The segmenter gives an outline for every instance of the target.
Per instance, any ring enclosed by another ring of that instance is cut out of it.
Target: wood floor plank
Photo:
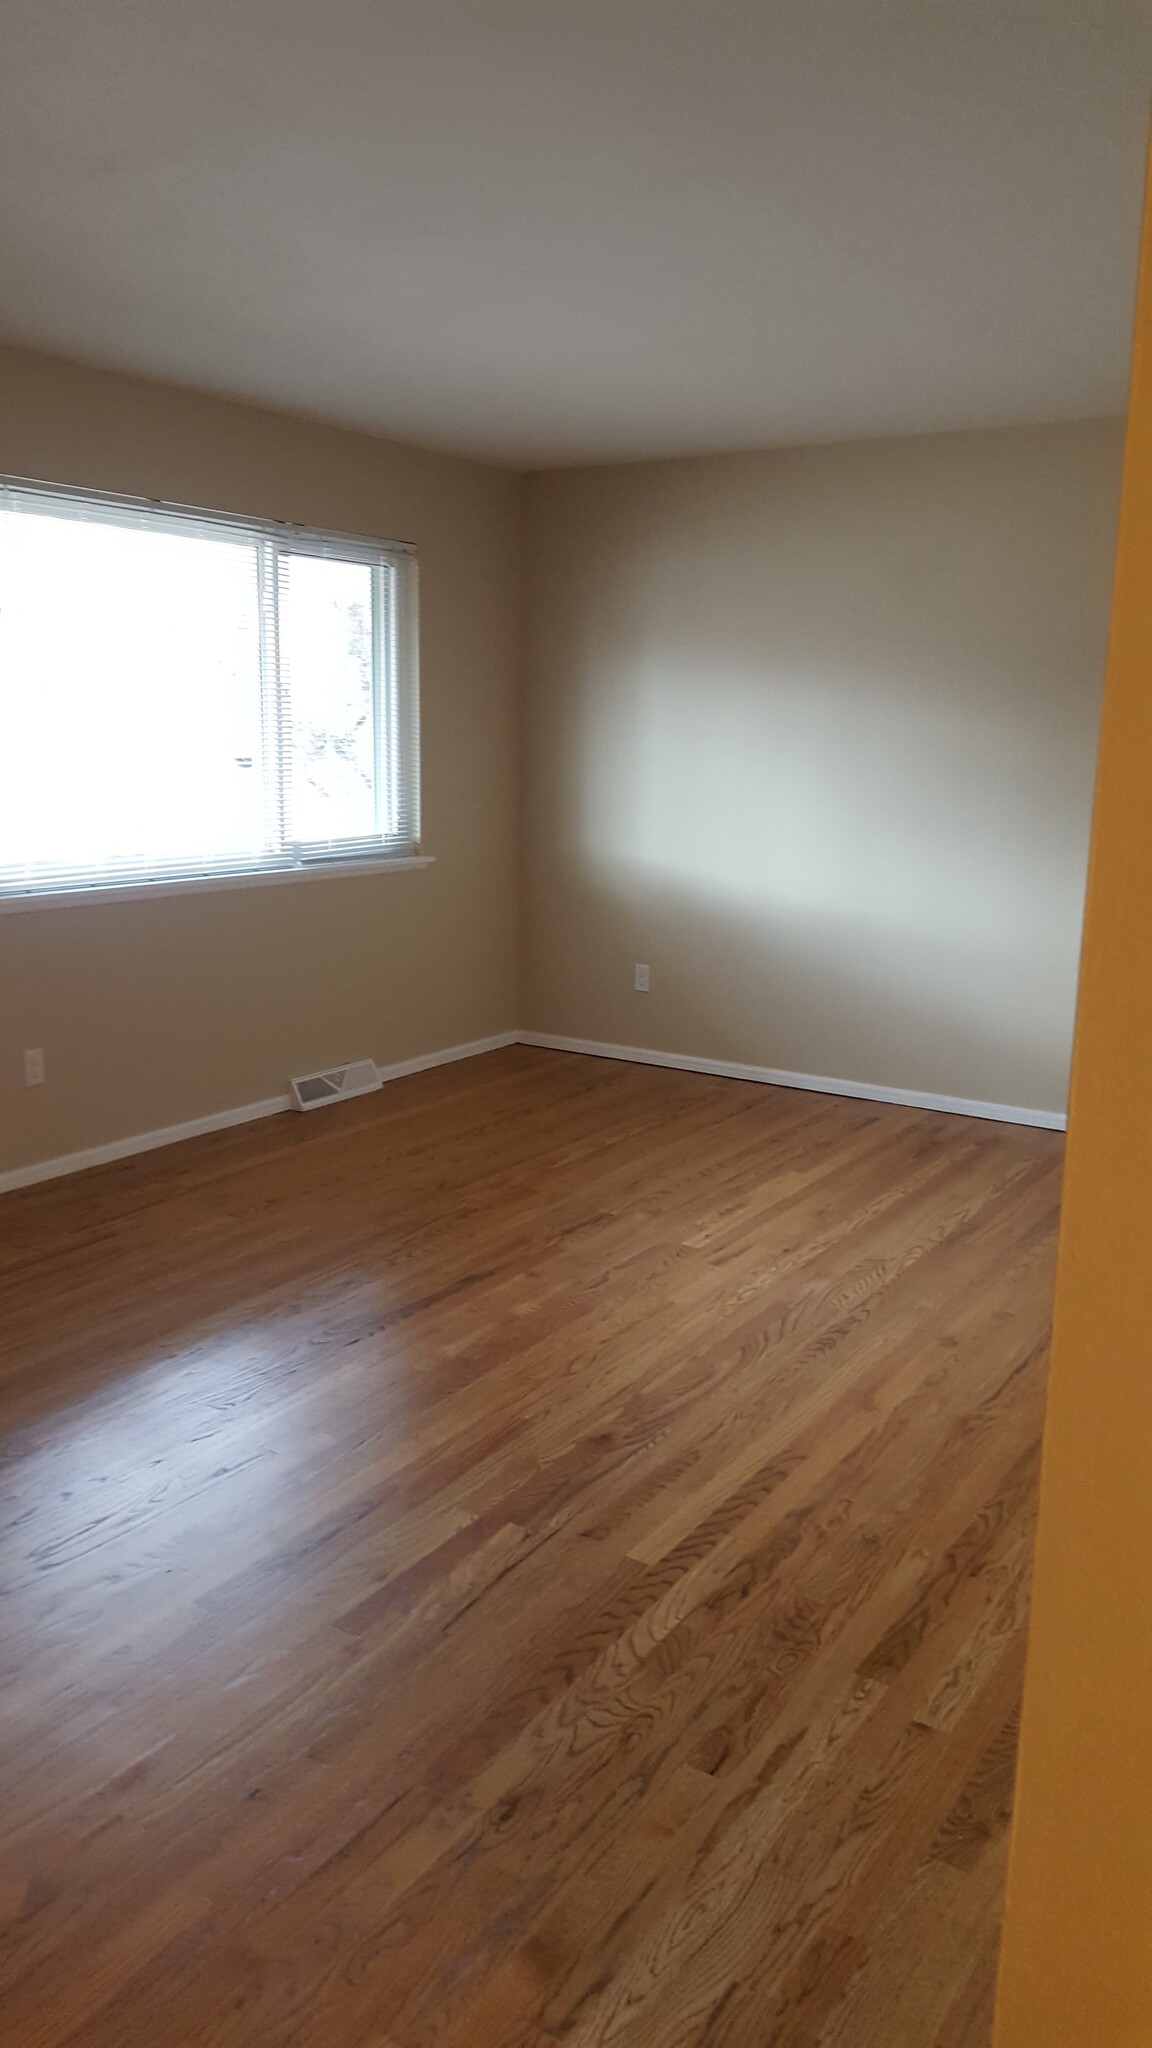
[[[0,1199],[0,1409],[6,1660],[0,1673],[0,2023],[27,2048],[332,2048],[986,2048],[1014,1755],[1062,1144],[1052,1133],[513,1047],[305,1119],[281,1117]]]

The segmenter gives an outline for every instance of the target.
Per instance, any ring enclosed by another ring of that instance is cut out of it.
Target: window
[[[0,899],[197,878],[302,871],[324,864],[414,855],[419,837],[415,559],[404,547],[45,487],[0,481]]]

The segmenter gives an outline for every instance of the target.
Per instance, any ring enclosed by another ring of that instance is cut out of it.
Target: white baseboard
[[[136,1134],[65,1155],[0,1172],[0,1193],[36,1184],[180,1142],[184,1140],[288,1111],[293,1105],[289,1093],[226,1109],[181,1123]],[[519,1042],[519,1034],[513,1031],[421,1055],[378,1068],[383,1082],[427,1069],[465,1059]]]
[[[1066,1129],[1066,1115],[1058,1112],[955,1097],[725,1061],[522,1030],[518,1042],[532,1046],[828,1094],[930,1110],[988,1120],[1059,1130]]]
[[[512,1031],[420,1055],[378,1069],[384,1082],[517,1044],[955,1114],[1054,1130],[1066,1129],[1066,1116],[1057,1112],[954,1097],[654,1050],[528,1031]],[[0,1194],[290,1110],[292,1098],[286,1093],[177,1124],[118,1139],[80,1151],[0,1172]]]
[[[520,1043],[521,1035],[517,1030],[513,1030],[415,1057],[386,1066],[378,1066],[378,1071],[383,1082],[473,1057]]]

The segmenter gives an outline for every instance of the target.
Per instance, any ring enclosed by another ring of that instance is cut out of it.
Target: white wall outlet
[[[650,986],[650,970],[648,964],[636,963],[634,967],[634,990],[638,992],[649,992]]]
[[[24,1083],[27,1088],[45,1083],[46,1076],[45,1055],[43,1048],[31,1048],[24,1051]]]

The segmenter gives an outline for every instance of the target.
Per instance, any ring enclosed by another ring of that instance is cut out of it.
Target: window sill
[[[412,855],[408,856],[312,863],[306,866],[262,871],[252,871],[151,882],[134,882],[56,891],[32,892],[25,895],[0,897],[0,915],[59,908],[113,903],[219,891],[290,884],[343,877],[423,869],[434,863],[435,855]]]

